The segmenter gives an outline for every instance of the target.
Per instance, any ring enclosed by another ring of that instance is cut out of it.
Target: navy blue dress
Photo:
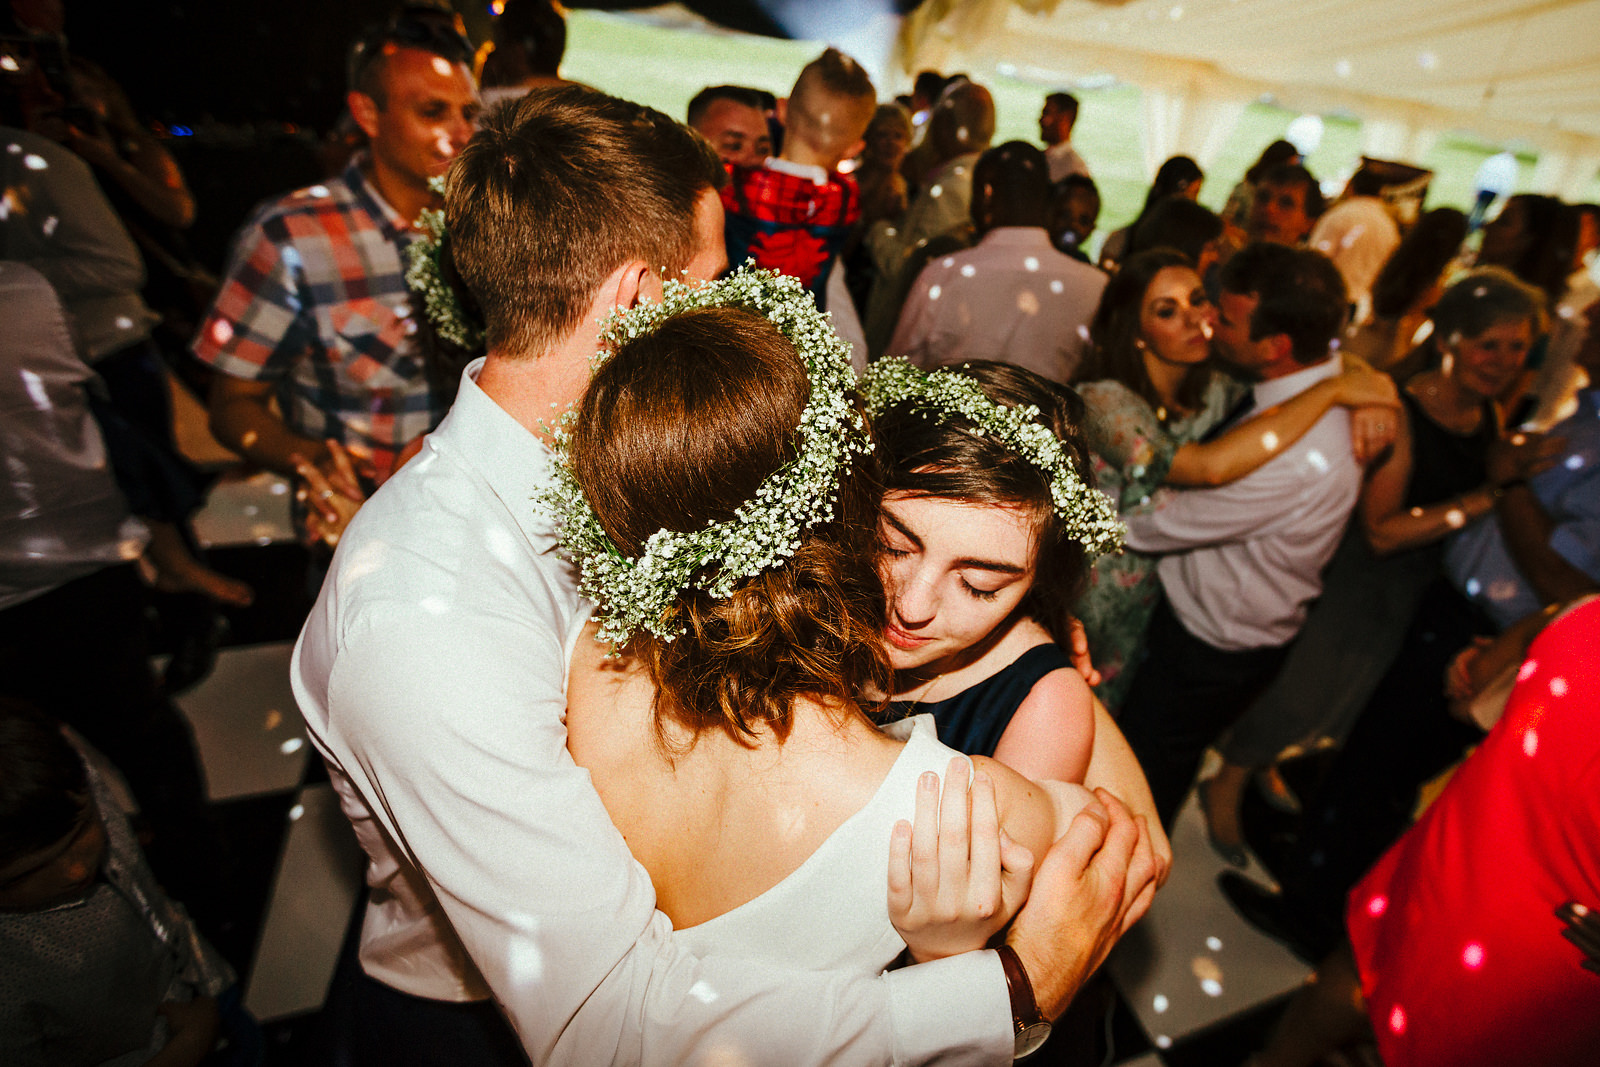
[[[891,701],[888,718],[897,719],[913,714],[930,713],[935,717],[939,741],[967,755],[992,756],[999,740],[1018,708],[1039,680],[1054,670],[1072,667],[1069,658],[1055,643],[1046,643],[1029,649],[1002,670],[953,696],[937,702]]]

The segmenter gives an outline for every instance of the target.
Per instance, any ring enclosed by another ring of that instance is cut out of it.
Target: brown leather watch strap
[[[1032,985],[1022,962],[1013,948],[1008,944],[1002,944],[997,949],[1007,981],[1014,1022],[1018,1031],[1045,1020],[1038,1007]]]

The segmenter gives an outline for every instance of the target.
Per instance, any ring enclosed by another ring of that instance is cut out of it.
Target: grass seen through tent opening
[[[823,49],[820,42],[778,40],[731,32],[670,27],[645,18],[578,9],[569,14],[569,44],[562,74],[610,93],[648,104],[681,119],[693,94],[706,85],[730,83],[747,85],[786,95],[801,67]],[[1152,175],[1146,174],[1138,132],[1142,124],[1139,88],[1123,85],[1103,89],[1077,90],[1082,110],[1072,139],[1092,169],[1104,203],[1091,247],[1096,249],[1107,234],[1131,221],[1140,209]],[[1200,202],[1219,211],[1233,187],[1267,144],[1282,137],[1296,113],[1261,102],[1248,106],[1221,153],[1207,169]],[[1435,172],[1426,206],[1470,209],[1474,197],[1473,178],[1482,161],[1500,149],[1465,135],[1445,134],[1419,163]],[[1037,119],[1045,94],[1056,87],[973,69],[973,76],[992,91],[997,107],[996,144],[1014,139],[1038,142]],[[1354,168],[1361,154],[1359,119],[1324,115],[1324,137],[1306,163],[1318,179],[1343,178]],[[1537,156],[1519,151],[1519,190],[1527,189]],[[1600,202],[1600,175],[1589,183],[1582,200]],[[907,83],[878,86],[881,100],[908,89]]]

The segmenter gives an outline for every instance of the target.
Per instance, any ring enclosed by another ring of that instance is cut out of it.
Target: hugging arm
[[[730,1053],[744,1062],[1002,1063],[1011,1056],[1009,1010],[1001,965],[990,953],[972,953],[876,977],[800,972],[755,960],[694,957],[674,943],[669,920],[655,910],[649,878],[632,858],[587,778],[566,753],[563,711],[564,646],[559,636],[517,615],[454,609],[430,618],[425,628],[399,610],[382,623],[354,622],[338,635],[318,634],[318,613],[297,650],[296,672],[315,678],[336,646],[326,702],[335,713],[317,736],[326,758],[349,779],[385,835],[424,872],[445,916],[511,1020],[532,1060],[542,1063],[700,1063]],[[309,719],[318,714],[314,695],[296,686]],[[506,649],[508,640],[528,654],[509,658],[480,650]]]
[[[1005,938],[1022,960],[1042,1011],[1049,1017],[1058,1017],[1117,941],[1147,910],[1156,889],[1157,866],[1145,816],[1135,816],[1111,794],[1064,783],[1032,783],[997,762],[979,757],[974,762],[979,774],[993,777],[1006,840],[1015,834],[1015,846],[1037,859],[1028,900],[1010,924]],[[959,867],[970,855],[976,881],[980,862],[994,863],[993,851],[974,843],[970,852],[956,833],[940,825],[934,835],[946,869]],[[918,836],[927,839],[929,826],[919,818]],[[927,810],[925,797],[919,796],[919,814]],[[984,829],[973,819],[974,835]]]
[[[1208,442],[1190,442],[1178,447],[1164,482],[1180,486],[1215,486],[1233,482],[1256,469],[1306,434],[1332,406],[1340,405],[1359,409],[1376,408],[1389,410],[1388,427],[1398,425],[1400,403],[1394,384],[1387,376],[1358,364],[1337,377],[1324,380],[1292,398],[1266,410]]]

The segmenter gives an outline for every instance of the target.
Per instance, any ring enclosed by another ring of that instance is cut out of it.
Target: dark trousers
[[[207,807],[200,761],[190,724],[159,688],[150,665],[149,593],[130,563],[107,567],[0,612],[0,695],[23,699],[74,728],[121,771],[155,837],[147,850],[152,866],[170,893],[202,914],[215,894],[221,843]]]
[[[453,1067],[470,1064],[474,1067],[528,1067],[529,1062],[511,1025],[492,1001],[450,1002],[410,996],[370,977],[362,970],[357,957],[359,934],[353,931],[343,952],[325,1013],[336,1033],[330,1035],[334,1049],[333,1062],[343,1067]]]
[[[1477,635],[1492,632],[1492,627],[1480,611],[1441,578],[1424,595],[1399,654],[1374,693],[1304,813],[1301,833],[1276,873],[1287,900],[1308,929],[1335,939],[1343,929],[1344,902],[1350,890],[1410,825],[1422,786],[1459,760],[1467,748],[1482,737],[1480,729],[1451,717],[1443,690],[1443,675],[1451,659]]]
[[[1163,826],[1170,828],[1197,774],[1204,752],[1237,720],[1282,665],[1290,645],[1240,651],[1221,651],[1187,632],[1164,600],[1157,608],[1147,632],[1145,658],[1131,688],[1118,723],[1148,779]]]

